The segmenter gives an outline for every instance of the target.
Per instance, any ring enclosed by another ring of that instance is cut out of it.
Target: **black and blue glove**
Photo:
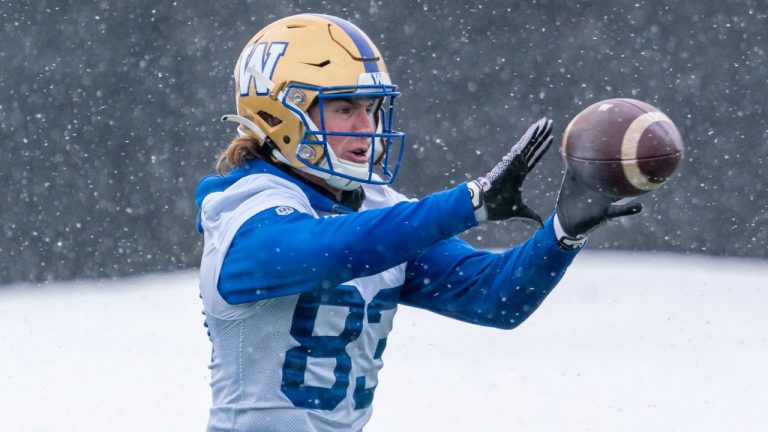
[[[537,228],[542,228],[542,219],[538,213],[524,203],[522,196],[522,185],[527,175],[535,166],[550,146],[553,140],[552,133],[552,121],[544,117],[529,127],[521,138],[492,170],[486,175],[468,183],[468,187],[478,221],[519,220],[533,225]]]
[[[559,244],[566,249],[578,248],[584,245],[588,236],[607,221],[616,218],[640,213],[643,208],[642,203],[631,203],[632,199],[619,199],[591,189],[581,183],[578,178],[566,169],[557,202],[554,228]]]

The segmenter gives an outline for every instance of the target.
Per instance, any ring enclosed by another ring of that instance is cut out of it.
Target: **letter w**
[[[247,72],[250,67],[252,67],[263,75],[271,80],[279,58],[284,54],[288,44],[284,42],[275,42],[270,44],[267,50],[267,42],[262,42],[257,44],[253,44],[246,47],[241,55],[238,70],[238,77],[240,96],[248,96],[251,86],[251,82],[254,82],[257,95],[262,96],[268,94],[268,89],[258,80],[254,80],[252,76]]]

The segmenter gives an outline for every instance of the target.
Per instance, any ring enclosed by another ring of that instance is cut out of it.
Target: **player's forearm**
[[[557,243],[553,228],[553,219],[549,218],[543,229],[537,231],[534,237],[530,239],[519,247],[507,252],[510,256],[504,258],[504,265],[498,275],[490,284],[493,302],[487,309],[489,313],[487,325],[503,328],[513,328],[518,326],[538,308],[559,282],[579,250],[565,250]]]
[[[402,303],[420,307],[458,319],[482,325],[503,328],[514,328],[531,315],[561,279],[577,252],[564,250],[556,242],[550,217],[542,229],[537,231],[533,237],[523,244],[506,252],[497,254],[475,250],[459,240],[444,242],[409,263],[408,277],[401,299]]]

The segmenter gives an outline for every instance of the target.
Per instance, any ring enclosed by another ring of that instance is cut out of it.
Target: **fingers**
[[[511,160],[521,155],[525,159],[528,173],[530,172],[549,148],[553,141],[552,133],[553,127],[553,122],[546,117],[543,117],[530,126],[518,142],[513,146],[508,154],[503,158],[502,162],[493,169],[491,173],[497,173],[505,168]],[[487,177],[491,178],[491,174]]]
[[[513,146],[508,154],[510,157],[514,157],[522,153],[527,160],[536,148],[551,135],[552,129],[552,121],[544,117],[543,117],[529,127],[517,143]]]
[[[539,122],[535,123],[529,127],[525,133],[520,139],[513,147],[510,152],[510,155],[515,155],[525,151],[531,142],[534,142],[534,138],[539,132],[541,120]]]
[[[546,139],[546,137],[550,135],[552,131],[552,126],[553,122],[546,117],[543,117],[536,123],[537,127],[537,133],[535,133],[533,139],[538,141]]]
[[[542,144],[533,148],[533,154],[526,157],[527,162],[528,166],[529,173],[537,163],[550,147],[553,141],[553,137],[549,136]]]
[[[526,148],[539,140],[546,125],[547,117],[543,117],[530,126],[525,135],[529,138],[524,141],[524,143]]]
[[[619,217],[632,215],[640,213],[643,209],[643,204],[639,203],[635,203],[623,205],[612,205],[608,207],[606,211],[606,215],[608,219],[613,219]]]
[[[553,122],[546,117],[543,117],[531,127],[534,128],[534,132],[523,151],[523,155],[526,159],[529,171],[535,166],[543,155],[549,148],[554,138],[551,136],[553,128]]]

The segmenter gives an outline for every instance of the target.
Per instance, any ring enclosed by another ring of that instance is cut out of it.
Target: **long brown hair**
[[[220,175],[224,175],[233,169],[244,166],[245,160],[249,159],[262,158],[263,156],[260,142],[256,138],[249,136],[238,136],[232,140],[228,146],[219,154],[215,169]]]

